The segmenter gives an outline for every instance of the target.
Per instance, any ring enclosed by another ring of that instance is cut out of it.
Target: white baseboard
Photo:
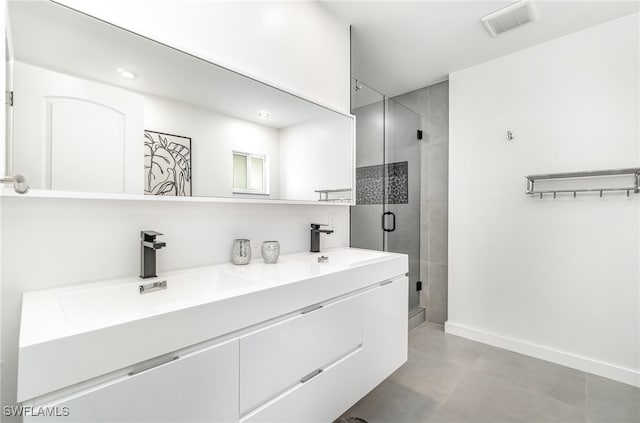
[[[575,354],[569,353],[511,338],[482,331],[450,322],[445,322],[445,332],[497,347],[555,363],[638,387],[640,387],[640,371],[622,367]]]

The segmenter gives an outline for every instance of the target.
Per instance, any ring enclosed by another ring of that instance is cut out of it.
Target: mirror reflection
[[[31,188],[82,192],[300,200],[350,200],[353,176],[353,119],[236,73],[51,2],[9,2],[8,49],[7,71],[9,88],[14,94],[14,106],[8,109],[9,147],[9,170],[26,177]]]

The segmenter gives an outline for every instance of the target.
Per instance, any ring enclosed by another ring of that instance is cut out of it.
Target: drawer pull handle
[[[379,286],[382,286],[387,285],[393,282],[393,280],[388,280],[390,281],[386,281],[379,284]]]
[[[179,356],[174,356],[165,361],[151,365],[148,367],[140,369],[134,370],[128,373],[128,376],[132,376],[148,371],[152,369],[163,365],[179,359]]]
[[[324,306],[320,305],[316,305],[309,308],[305,309],[301,311],[301,314],[306,314],[311,312],[322,308]]]
[[[316,370],[315,370],[309,374],[303,377],[300,381],[301,383],[305,383],[315,377],[322,373],[323,370],[322,369],[318,369]]]

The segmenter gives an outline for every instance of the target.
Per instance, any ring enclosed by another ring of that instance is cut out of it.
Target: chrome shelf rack
[[[603,192],[616,191],[626,191],[628,197],[631,192],[640,193],[640,168],[627,168],[625,169],[614,169],[594,171],[572,172],[548,174],[526,175],[527,183],[526,194],[532,195],[539,195],[541,199],[544,194],[553,194],[554,199],[558,193],[573,193],[574,198],[580,192],[599,192],[602,198]],[[589,178],[619,176],[623,176],[628,175],[633,176],[633,183],[628,186],[619,187],[583,188],[568,189],[548,190],[535,190],[534,185],[535,181],[546,180]]]
[[[349,188],[343,188],[341,189],[316,190],[313,192],[319,193],[319,201],[324,202],[347,202],[351,201],[350,194],[352,190]],[[338,198],[329,198],[333,194],[343,194],[343,196],[338,195]],[[348,194],[348,197],[344,196]]]

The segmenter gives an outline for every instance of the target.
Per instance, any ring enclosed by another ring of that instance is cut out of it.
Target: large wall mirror
[[[278,200],[317,200],[351,201],[353,177],[353,117],[336,112],[226,69],[49,1],[8,3],[7,51],[7,85],[13,93],[13,106],[8,109],[8,167],[12,173],[24,175],[32,189],[79,192],[273,199]]]

